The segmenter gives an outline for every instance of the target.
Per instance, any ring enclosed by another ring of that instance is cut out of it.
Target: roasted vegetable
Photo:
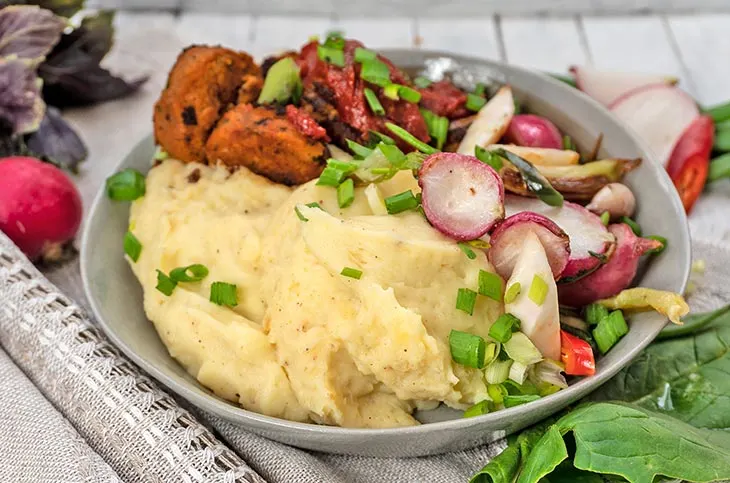
[[[516,145],[526,147],[562,149],[562,137],[560,132],[557,128],[551,121],[544,117],[532,114],[521,114],[514,116],[505,134],[505,140]]]
[[[681,324],[681,318],[689,313],[689,307],[683,297],[676,293],[641,287],[624,290],[610,298],[597,301],[597,303],[613,310],[621,310],[629,312],[640,312],[654,310],[663,315],[666,315],[674,324]]]
[[[470,124],[464,137],[460,143],[457,152],[462,154],[473,155],[476,146],[484,147],[497,142],[505,133],[514,115],[515,109],[511,88],[508,86],[504,86],[479,111],[475,120]]]

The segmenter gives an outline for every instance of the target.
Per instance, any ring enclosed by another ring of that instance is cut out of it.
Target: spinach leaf
[[[656,340],[661,340],[685,336],[698,332],[711,325],[722,324],[730,315],[730,305],[729,305],[711,312],[698,314],[691,314],[683,319],[683,325],[670,325],[660,332]]]

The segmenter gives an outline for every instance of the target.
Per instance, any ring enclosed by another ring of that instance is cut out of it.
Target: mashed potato
[[[142,285],[146,312],[172,356],[213,393],[256,412],[287,419],[353,427],[388,427],[418,424],[411,414],[415,408],[432,408],[440,402],[462,409],[487,397],[482,372],[452,363],[447,338],[452,328],[486,336],[503,305],[479,295],[472,317],[454,307],[459,287],[476,289],[479,269],[494,271],[481,250],[473,261],[454,242],[438,233],[418,212],[377,216],[362,188],[356,189],[355,201],[348,209],[339,209],[334,188],[316,186],[314,181],[294,189],[273,183],[243,168],[231,174],[227,169],[168,160],[149,171],[146,196],[133,203],[129,227],[144,246],[140,257],[131,267]],[[158,269],[168,274],[174,268],[197,263],[205,265],[211,273],[201,282],[179,284],[170,297],[155,289]],[[217,280],[237,286],[238,306],[231,308],[209,302],[210,285]],[[391,180],[377,185],[385,197],[410,189],[419,191],[413,175],[403,171]],[[360,280],[339,274],[345,266],[363,271]],[[323,210],[304,205],[317,201]],[[295,212],[296,206],[307,221],[302,221]]]

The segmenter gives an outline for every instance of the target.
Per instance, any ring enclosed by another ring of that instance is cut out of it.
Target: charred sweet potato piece
[[[248,54],[220,47],[198,46],[190,46],[179,55],[169,75],[167,85],[155,106],[153,115],[155,140],[172,157],[188,162],[205,161],[205,142],[211,131],[224,112],[237,98],[242,82],[246,76],[261,76],[259,68]]]
[[[275,182],[291,185],[301,184],[319,176],[326,162],[328,151],[325,144],[302,135],[283,114],[270,107],[255,107],[249,104],[239,104],[225,114],[209,137],[205,149],[209,164],[220,162],[232,167],[245,166],[253,172],[267,177]]]

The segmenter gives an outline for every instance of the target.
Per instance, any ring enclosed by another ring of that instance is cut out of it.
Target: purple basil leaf
[[[115,76],[99,65],[95,65],[80,71],[65,74],[57,78],[55,82],[45,82],[43,92],[44,98],[49,105],[60,107],[83,106],[124,97],[136,91],[148,78],[145,77],[128,82],[121,78]]]
[[[12,0],[12,3],[26,5],[36,5],[40,7],[51,11],[57,15],[68,18],[71,17],[83,8],[84,0]]]
[[[29,150],[36,156],[60,166],[75,171],[79,163],[85,160],[88,154],[87,148],[72,127],[63,119],[59,110],[49,106],[43,119],[37,131],[27,137],[26,143]]]
[[[22,59],[36,60],[43,57],[50,52],[59,40],[66,23],[50,11],[34,6],[14,5],[0,9],[0,57],[16,56]]]
[[[4,124],[11,127],[12,135],[17,135],[32,132],[37,128],[44,115],[45,105],[40,93],[40,82],[36,75],[34,67],[26,61],[16,58],[0,59],[0,119],[5,120]]]

